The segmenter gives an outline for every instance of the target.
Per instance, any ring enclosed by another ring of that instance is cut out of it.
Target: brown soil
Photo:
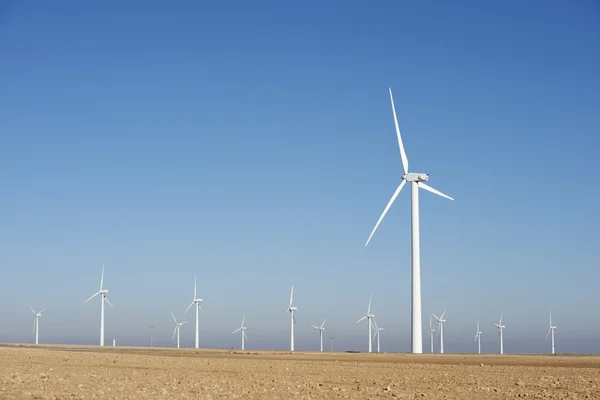
[[[322,353],[244,352],[213,350],[129,348],[125,347],[31,346],[0,346],[0,399],[291,399],[348,399],[369,398],[406,399],[415,398],[438,399],[508,399],[515,398],[600,399],[600,356],[431,355]]]

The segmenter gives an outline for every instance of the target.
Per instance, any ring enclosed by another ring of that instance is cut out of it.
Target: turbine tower
[[[444,317],[446,310],[441,314],[442,315],[438,318],[435,314],[431,314],[436,318],[437,322],[438,320],[440,339],[440,353],[442,354],[444,353],[444,349],[443,330],[443,325],[446,321]]]
[[[551,354],[555,354],[555,332],[556,326],[553,326],[552,324],[551,311],[549,313],[550,320],[549,323],[549,330],[546,336],[546,340],[548,339],[548,335],[551,335]]]
[[[32,312],[34,316],[33,325],[33,333],[35,333],[35,345],[39,344],[39,319],[42,315],[42,313],[46,310],[44,309],[43,309],[39,312],[36,313],[33,308],[30,305],[29,308]]]
[[[192,305],[196,304],[195,317],[195,348],[199,348],[199,310],[203,310],[200,304],[204,300],[201,298],[197,298],[196,275],[194,275],[194,296],[192,301],[186,310],[185,313],[189,310]]]
[[[375,333],[375,337],[374,335],[373,340],[374,341],[376,337],[377,341],[377,352],[380,353],[380,332],[386,329],[378,327],[376,321],[374,317],[373,319]]]
[[[96,296],[100,294],[101,296],[101,305],[100,338],[100,346],[104,346],[104,302],[108,303],[112,309],[114,308],[106,296],[108,290],[103,288],[104,265],[103,263],[102,270],[100,286],[100,290],[94,294],[84,302],[84,304]]]
[[[289,305],[286,311],[286,312],[290,312],[290,329],[291,339],[290,350],[294,352],[294,324],[296,324],[296,319],[295,321],[294,313],[297,309],[297,307],[293,307],[292,305],[293,299],[294,285],[293,287],[292,285]]]
[[[235,332],[241,331],[242,332],[241,345],[241,350],[245,350],[245,340],[247,340],[247,337],[245,331],[246,331],[246,327],[244,325],[245,318],[245,314],[244,314],[240,328],[237,329],[232,332],[232,334],[237,333]]]
[[[371,319],[375,317],[375,315],[370,313],[371,305],[372,295],[370,295],[368,307],[367,314],[357,321],[356,323],[358,323],[367,318],[368,322],[368,352],[371,353],[372,351],[372,329],[373,325],[372,324]]]
[[[172,339],[172,342],[175,338],[176,335],[177,339],[176,344],[177,348],[180,348],[180,332],[181,326],[187,322],[188,321],[178,322],[176,319],[172,312],[171,311],[171,315],[173,319],[175,322],[175,327]]]
[[[317,326],[311,325],[311,327],[319,330],[320,340],[320,351],[323,352],[323,331],[325,330],[324,325],[327,319],[326,317],[325,319],[320,326]]]
[[[452,200],[454,199],[425,184],[429,177],[428,173],[409,173],[408,166],[408,161],[402,141],[394,104],[391,88],[389,90],[394,120],[400,152],[403,170],[402,180],[382,213],[365,245],[366,247],[382,220],[402,189],[406,182],[411,182],[411,206],[412,210],[411,214],[412,228],[412,301],[411,324],[411,343],[412,353],[422,353],[421,279],[420,274],[420,243],[419,220],[419,188],[424,189],[442,197]]]
[[[481,336],[482,332],[480,330],[479,319],[477,322],[477,328],[475,337],[474,341],[477,341],[478,343],[478,354],[481,354]]]
[[[503,314],[502,312],[499,322],[494,324],[498,329],[500,345],[500,354],[503,354],[503,330],[505,327],[502,323]]]
[[[430,343],[430,352],[433,353],[434,353],[434,334],[435,330],[432,326],[432,319],[430,314],[429,321],[429,325]]]

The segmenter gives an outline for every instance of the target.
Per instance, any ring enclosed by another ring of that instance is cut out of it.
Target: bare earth
[[[415,398],[438,399],[509,399],[513,398],[600,399],[600,356],[428,355],[382,354],[251,352],[235,352],[221,350],[159,349],[116,347],[44,346],[0,346],[0,399],[291,399],[354,399],[365,398],[410,399]]]

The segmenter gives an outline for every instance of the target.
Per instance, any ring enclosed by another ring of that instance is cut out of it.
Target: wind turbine
[[[286,311],[286,312],[290,312],[290,325],[291,341],[290,350],[294,352],[294,324],[296,324],[296,319],[295,321],[294,313],[297,309],[297,307],[293,307],[292,305],[293,299],[294,285],[293,287],[292,285],[289,305]]]
[[[372,295],[370,295],[368,307],[367,314],[357,321],[356,323],[358,323],[367,318],[368,322],[368,352],[371,353],[372,351],[372,333],[371,331],[373,326],[371,320],[371,319],[375,317],[375,315],[370,313]]]
[[[237,329],[232,332],[233,335],[235,333],[241,330],[242,334],[241,350],[245,350],[245,340],[247,340],[247,337],[245,331],[246,331],[246,327],[244,326],[245,314],[244,314],[240,328]]]
[[[377,352],[380,353],[380,332],[386,329],[384,328],[379,328],[377,325],[375,318],[373,318],[374,327],[375,331],[375,336],[373,337],[373,341],[374,341],[376,337],[377,341]]]
[[[440,353],[442,354],[444,353],[444,349],[443,330],[443,325],[446,321],[444,317],[446,310],[441,314],[442,315],[438,318],[435,314],[431,313],[436,319],[438,321],[440,338]]]
[[[99,294],[101,295],[101,311],[100,334],[100,346],[104,346],[104,302],[108,303],[111,308],[115,308],[113,306],[107,298],[106,295],[108,293],[108,289],[103,289],[104,263],[102,269],[101,279],[100,286],[100,290],[94,294],[84,302],[84,304]]]
[[[474,341],[477,341],[478,343],[478,354],[481,354],[481,336],[482,332],[480,330],[479,319],[477,322],[477,329]]]
[[[189,310],[192,305],[196,304],[195,317],[195,348],[199,348],[199,310],[203,310],[201,307],[200,303],[203,302],[203,299],[197,297],[196,284],[196,275],[194,275],[194,296],[192,301],[186,310],[185,313]]]
[[[172,312],[171,311],[171,315],[176,324],[175,327],[172,339],[172,342],[175,338],[175,334],[177,337],[177,341],[176,343],[178,349],[180,346],[180,327],[188,321],[178,322],[176,319]]]
[[[44,309],[36,313],[30,305],[29,308],[32,312],[34,316],[33,325],[33,331],[35,334],[35,345],[39,344],[39,319],[42,315],[42,313],[46,310]]]
[[[505,327],[502,323],[503,314],[502,312],[499,322],[494,324],[498,329],[500,344],[500,354],[503,354],[503,330]]]
[[[552,324],[551,311],[549,312],[550,322],[549,320],[550,324],[549,330],[546,336],[546,340],[548,339],[548,335],[552,334],[551,335],[551,354],[555,354],[555,332],[556,326],[553,326]]]
[[[323,352],[323,331],[325,330],[324,325],[327,319],[326,317],[325,319],[320,326],[317,326],[311,325],[311,327],[319,330],[320,340],[320,351]]]
[[[400,152],[403,170],[402,180],[382,213],[365,245],[366,247],[376,230],[389,209],[399,194],[406,182],[411,182],[411,206],[412,210],[411,214],[412,230],[412,295],[411,330],[411,343],[412,353],[422,353],[422,327],[420,257],[419,209],[419,188],[424,189],[442,197],[452,200],[454,199],[425,184],[429,177],[428,173],[409,173],[408,166],[408,161],[402,141],[394,104],[391,87],[389,90],[394,120]]]
[[[430,314],[429,319],[429,325],[430,343],[430,352],[433,353],[434,353],[434,334],[435,330],[432,326],[432,319]]]

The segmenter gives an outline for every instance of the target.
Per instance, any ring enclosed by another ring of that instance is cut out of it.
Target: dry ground
[[[212,350],[126,348],[122,347],[32,346],[0,346],[0,399],[311,399],[409,399],[414,398],[437,399],[500,399],[527,398],[578,399],[600,399],[600,356],[428,355],[382,354],[250,352],[243,353]]]

